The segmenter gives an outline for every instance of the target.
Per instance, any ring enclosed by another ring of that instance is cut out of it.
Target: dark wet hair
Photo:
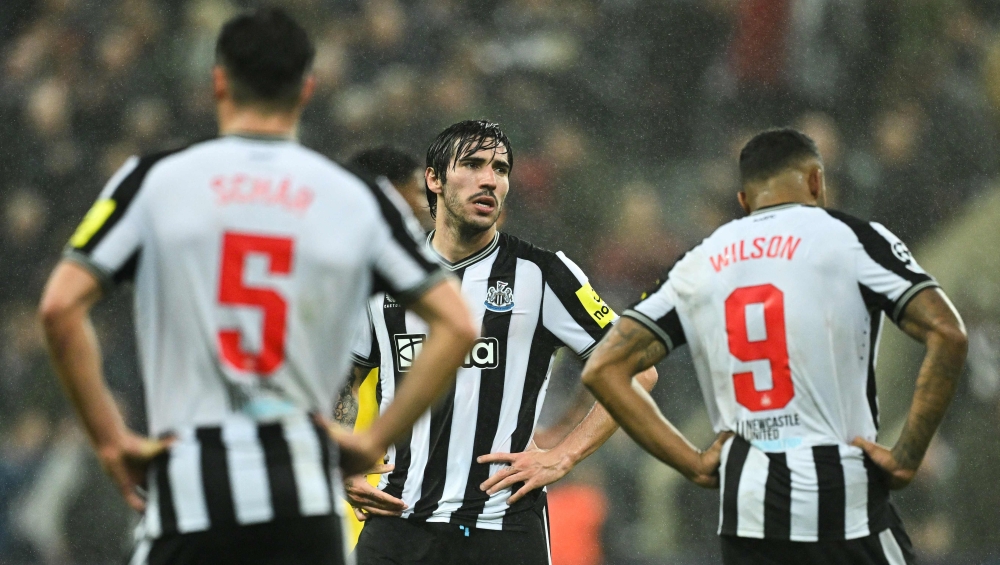
[[[446,183],[447,169],[461,159],[482,150],[495,150],[502,146],[505,148],[509,166],[512,170],[514,161],[513,151],[508,138],[497,123],[486,120],[467,120],[451,125],[439,134],[427,150],[426,167],[433,169],[437,177],[442,183]],[[431,215],[436,218],[437,204],[437,195],[424,185]]]
[[[767,180],[805,158],[822,159],[815,143],[809,136],[792,128],[770,129],[756,135],[740,150],[739,165],[742,183]]]
[[[364,150],[353,156],[348,163],[350,167],[374,178],[381,176],[386,177],[391,183],[397,187],[410,181],[415,171],[420,168],[418,161],[409,154],[393,147],[383,146]]]
[[[270,7],[239,15],[226,22],[219,35],[216,46],[216,62],[226,70],[231,85],[233,100],[240,104],[256,104],[270,109],[287,110],[294,108],[300,96],[304,78],[311,66],[315,53],[314,47],[304,29],[282,9]]]

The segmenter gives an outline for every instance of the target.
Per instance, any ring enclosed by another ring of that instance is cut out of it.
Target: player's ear
[[[747,214],[750,214],[751,212],[748,201],[747,196],[745,191],[739,191],[737,194],[738,201],[740,205]]]
[[[821,165],[815,163],[809,170],[807,180],[808,189],[812,198],[816,200],[818,204],[822,206],[825,199],[825,176]]]
[[[432,167],[427,167],[425,171],[425,179],[427,187],[430,191],[436,194],[442,194],[442,183],[436,174],[436,173]]]
[[[228,78],[224,68],[219,65],[215,65],[212,70],[213,88],[213,94],[216,102],[228,97],[229,89]]]
[[[314,94],[316,83],[315,75],[309,73],[304,80],[299,99],[300,107],[307,104]]]

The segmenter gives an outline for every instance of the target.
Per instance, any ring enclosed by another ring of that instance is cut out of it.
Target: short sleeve
[[[351,354],[353,362],[357,365],[369,368],[373,368],[380,365],[380,353],[377,340],[374,337],[374,331],[371,319],[371,313],[370,308],[366,308],[367,316],[356,332],[352,343]]]
[[[65,258],[79,263],[90,271],[107,287],[133,278],[142,244],[143,237],[140,189],[149,170],[160,156],[132,157],[112,176],[69,240],[64,253]]]
[[[404,305],[411,303],[436,284],[448,276],[446,272],[427,254],[418,240],[420,236],[418,225],[409,208],[394,201],[400,199],[391,186],[385,187],[368,185],[378,202],[380,215],[376,236],[373,240],[374,254],[372,266],[376,289],[389,292]]]
[[[581,357],[587,358],[600,340],[607,332],[618,317],[593,288],[583,271],[561,252],[552,255],[544,274],[545,281],[542,312],[543,326],[558,339]]]
[[[622,315],[633,319],[642,324],[664,343],[668,353],[687,342],[677,310],[679,300],[678,295],[673,286],[673,282],[668,275],[666,281],[642,295],[640,301],[629,308]]]
[[[909,301],[922,290],[938,286],[936,280],[924,271],[918,264],[907,247],[900,239],[879,223],[863,221],[847,217],[850,221],[845,222],[852,228],[860,244],[857,250],[856,264],[858,283],[865,303],[871,309],[880,309],[897,325]]]

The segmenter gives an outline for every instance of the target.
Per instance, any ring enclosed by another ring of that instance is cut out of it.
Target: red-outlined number
[[[772,379],[772,388],[768,390],[756,390],[752,372],[735,373],[733,377],[737,402],[752,411],[772,410],[785,407],[794,396],[794,392],[786,338],[784,296],[781,290],[770,284],[737,288],[725,301],[727,339],[731,354],[741,361],[748,362],[767,359],[770,364]],[[747,305],[762,304],[766,333],[766,338],[755,341],[749,341],[746,316]]]
[[[244,284],[243,277],[247,255],[258,254],[266,256],[268,260],[268,273],[272,275],[288,275],[291,270],[293,250],[292,238],[265,236],[228,232],[224,236],[219,291],[219,303],[230,306],[259,307],[263,312],[262,345],[258,353],[244,351],[241,346],[241,332],[237,329],[223,329],[218,332],[219,345],[223,358],[228,365],[237,370],[266,376],[275,371],[284,361],[285,351],[287,301],[274,289],[249,287]]]

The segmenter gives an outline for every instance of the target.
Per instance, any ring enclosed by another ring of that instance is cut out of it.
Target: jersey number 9
[[[794,395],[786,338],[784,299],[782,291],[770,284],[737,288],[725,301],[726,323],[729,348],[732,355],[742,362],[769,360],[772,379],[772,389],[759,391],[755,385],[752,371],[733,374],[736,401],[751,411],[771,410],[783,408],[790,402]],[[751,337],[747,322],[748,305],[762,305],[765,336],[759,330]]]
[[[284,362],[287,306],[286,300],[273,289],[249,287],[244,284],[243,277],[247,254],[257,254],[266,256],[268,260],[268,273],[272,275],[287,275],[291,272],[293,242],[290,238],[263,236],[228,232],[224,234],[219,293],[219,303],[230,306],[248,306],[260,308],[263,312],[262,344],[259,353],[246,352],[241,346],[242,335],[238,329],[223,329],[218,332],[218,340],[223,359],[233,368],[243,372],[255,373],[260,376],[267,376],[274,371]]]

